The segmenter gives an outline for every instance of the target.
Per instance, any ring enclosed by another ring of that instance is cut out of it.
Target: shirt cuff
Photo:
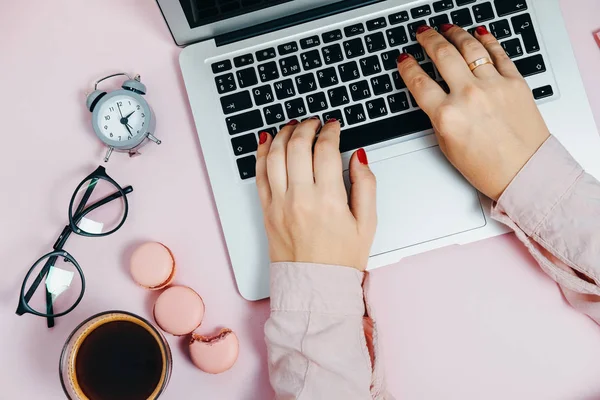
[[[364,316],[365,308],[362,283],[364,279],[364,273],[353,268],[341,266],[305,263],[281,262],[270,265],[271,311],[293,311]]]
[[[554,136],[550,136],[517,175],[502,195],[494,208],[494,212],[502,212],[509,216],[527,235],[531,236],[577,180],[583,172],[582,168]]]

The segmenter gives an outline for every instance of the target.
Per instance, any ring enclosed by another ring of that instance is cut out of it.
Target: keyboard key
[[[409,20],[409,16],[407,11],[401,11],[401,12],[389,15],[388,20],[391,25],[393,25],[408,21]]]
[[[274,48],[270,48],[262,50],[256,52],[255,54],[256,58],[259,62],[274,58],[276,57],[276,53]]]
[[[339,83],[337,76],[336,71],[334,67],[330,67],[322,70],[317,71],[317,78],[319,82],[321,88],[325,88],[336,85]]]
[[[309,109],[311,113],[316,113],[324,110],[328,108],[326,98],[324,93],[320,92],[313,94],[306,97],[306,101],[308,105]]]
[[[349,103],[349,95],[346,87],[342,86],[328,90],[328,96],[332,107],[337,107]]]
[[[347,63],[339,65],[338,68],[340,76],[342,82],[347,82],[356,79],[360,78],[360,74],[357,65],[355,61],[352,61]]]
[[[554,94],[553,89],[551,85],[546,86],[534,89],[533,90],[532,92],[535,99],[538,100],[552,96]]]
[[[364,55],[365,51],[364,47],[360,38],[356,38],[343,43],[344,50],[348,59],[349,59]]]
[[[279,73],[277,67],[276,61],[272,61],[267,63],[259,65],[258,69],[261,81],[266,82],[274,80],[279,78]]]
[[[232,73],[227,74],[215,77],[215,82],[217,86],[218,93],[221,94],[230,92],[236,90],[237,88],[234,77]]]
[[[383,17],[375,19],[371,20],[370,20],[366,22],[367,30],[371,31],[383,28],[387,26],[387,23],[384,17]]]
[[[241,92],[222,97],[220,99],[222,107],[224,114],[229,114],[244,110],[252,107],[252,103],[250,94],[248,90]]]
[[[429,15],[432,13],[431,7],[428,5],[425,5],[411,9],[410,13],[411,13],[412,18],[416,19],[419,18]]]
[[[242,158],[236,160],[241,180],[249,179],[255,177],[256,173],[256,157],[253,155]]]
[[[335,41],[340,40],[343,38],[341,30],[337,29],[339,30],[330,31],[322,34],[322,38],[324,43],[330,43]]]
[[[239,68],[240,67],[252,64],[254,61],[252,54],[244,54],[246,55],[239,56],[234,58],[234,65]]]
[[[408,37],[404,26],[400,26],[398,27],[386,30],[386,35],[388,39],[389,46],[393,47],[398,46],[404,44],[408,42]]]
[[[283,122],[285,118],[281,104],[274,104],[264,108],[263,110],[267,124],[272,125]]]
[[[501,44],[505,51],[507,55],[511,58],[515,58],[524,55],[523,51],[519,38],[516,38],[509,40],[501,43]]]
[[[389,75],[385,74],[376,77],[372,77],[370,80],[374,95],[379,95],[390,92],[393,90],[392,84]]]
[[[527,53],[534,53],[540,50],[540,46],[534,30],[533,25],[531,18],[529,14],[525,14],[514,17],[511,19],[515,34],[520,34],[522,37],[524,46]]]
[[[477,23],[479,23],[494,19],[494,13],[492,4],[489,2],[473,6],[473,14]]]
[[[307,93],[313,91],[317,89],[317,84],[312,73],[308,73],[297,77],[295,79],[299,94]]]
[[[323,114],[323,121],[327,121],[331,119],[335,119],[339,121],[341,127],[344,127],[345,125],[344,119],[341,111],[339,110],[330,110]]]
[[[439,29],[442,24],[446,24],[450,23],[449,19],[447,14],[440,14],[429,19],[429,25],[435,29],[439,31]]]
[[[302,53],[300,57],[304,70],[309,70],[321,67],[322,65],[320,55],[318,50],[312,50],[306,53]]]
[[[293,83],[291,79],[286,79],[286,80],[275,82],[274,85],[276,95],[279,100],[285,99],[294,96],[295,92]]]
[[[426,73],[434,80],[436,80],[436,76],[435,69],[432,63],[428,62],[428,63],[421,64],[421,66]]]
[[[494,3],[498,16],[502,17],[508,15],[522,11],[527,10],[528,8],[525,0],[494,0]]]
[[[236,73],[238,80],[240,88],[252,86],[258,83],[258,79],[254,67],[250,67],[245,69],[239,70]]]
[[[406,85],[399,73],[398,71],[394,71],[392,75],[394,82],[395,87],[398,91],[399,90],[406,88]]]
[[[344,115],[348,124],[351,125],[366,121],[365,112],[362,104],[357,104],[344,108]]]
[[[414,108],[418,108],[419,107],[413,95],[409,92],[409,98],[410,96],[411,103]]]
[[[261,132],[265,132],[270,134],[273,137],[275,137],[278,132],[277,128],[273,127],[269,128],[264,128],[260,130],[259,130],[258,134],[259,136]]]
[[[420,44],[417,44],[409,46],[403,48],[403,52],[406,53],[413,55],[413,56],[416,60],[420,62],[425,60],[425,52],[423,48],[422,48]]]
[[[383,64],[383,68],[386,70],[396,70],[397,68],[397,59],[401,52],[397,49],[395,49],[381,54],[381,56]]]
[[[227,71],[231,69],[232,65],[230,60],[221,60],[223,61],[216,62],[211,65],[211,66],[213,73],[219,73]]]
[[[368,83],[366,80],[364,80],[352,84],[349,86],[351,95],[353,101],[359,101],[370,97],[371,95]]]
[[[299,40],[301,49],[307,49],[318,46],[321,44],[319,37],[315,35],[304,39]]]
[[[289,119],[295,119],[307,114],[307,112],[302,98],[298,98],[289,101],[285,103],[285,106],[287,113]]]
[[[278,51],[281,56],[289,54],[298,51],[298,46],[296,42],[291,42],[289,43],[283,44],[278,46]]]
[[[230,135],[233,135],[251,130],[254,130],[263,126],[263,122],[260,110],[253,110],[248,112],[231,116],[226,118],[226,124]]]
[[[231,139],[233,150],[235,155],[238,156],[252,152],[257,151],[257,144],[256,135],[252,133],[240,136]]]
[[[383,33],[379,32],[373,34],[365,36],[365,43],[370,54],[377,51],[384,50],[386,47],[385,39]]]
[[[512,34],[508,20],[504,19],[505,20],[495,21],[490,24],[490,31],[494,36],[498,40],[504,39],[511,36]]]
[[[367,102],[366,105],[367,111],[370,119],[374,119],[382,117],[388,114],[384,99],[378,98]]]
[[[411,107],[410,106],[407,94],[404,92],[400,92],[387,96],[390,112],[395,113],[407,110]]]
[[[421,20],[410,24],[408,24],[408,30],[411,40],[416,41],[416,32],[418,28],[424,25],[426,25],[427,22],[425,20]]]
[[[368,76],[376,74],[381,72],[382,70],[381,66],[379,62],[379,58],[375,55],[367,57],[360,60],[360,64],[363,76]]]
[[[341,132],[340,152],[344,152],[371,145],[392,139],[427,130],[432,128],[431,122],[428,116],[421,110],[416,110],[411,112],[398,115],[389,118],[381,119],[356,127],[346,129]]]
[[[258,106],[266,104],[274,101],[273,93],[270,85],[265,85],[263,86],[257,87],[252,90],[255,104]]]
[[[516,65],[520,73],[525,77],[545,72],[546,68],[542,55],[536,55],[531,57],[520,59],[515,61],[515,65]]]
[[[465,9],[461,9],[451,12],[451,17],[453,24],[463,27],[469,26],[473,24],[473,22],[470,11],[468,8],[463,8]]]
[[[477,1],[478,0],[456,0],[456,3],[458,7],[465,5],[473,3]],[[500,0],[503,1],[505,0]]]
[[[296,55],[293,55],[279,60],[280,69],[283,76],[287,76],[295,74],[301,72],[300,64]]]
[[[358,23],[344,28],[344,32],[346,37],[350,37],[354,36],[359,35],[365,32],[365,29],[363,24],[362,23]]]
[[[329,65],[330,64],[339,62],[343,61],[343,53],[340,44],[334,44],[332,45],[326,46],[322,48],[322,53],[325,64]]]
[[[454,5],[452,0],[440,0],[442,1],[437,1],[433,3],[433,6],[435,13],[448,10],[454,8]]]

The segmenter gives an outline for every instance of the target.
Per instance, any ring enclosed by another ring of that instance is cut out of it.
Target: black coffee
[[[86,396],[93,400],[146,400],[152,394],[159,384],[163,370],[163,363],[160,345],[152,334],[143,327],[133,322],[116,320],[102,324],[90,332],[80,345],[75,361],[75,370],[77,382]]]

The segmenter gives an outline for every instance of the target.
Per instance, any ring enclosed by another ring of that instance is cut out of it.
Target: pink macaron
[[[196,367],[207,373],[214,374],[218,374],[229,370],[235,363],[238,357],[239,351],[239,342],[237,337],[234,332],[229,329],[222,329],[218,335],[210,337],[193,334],[190,344],[190,353],[192,361]]]
[[[205,307],[202,298],[191,288],[184,286],[172,286],[164,291],[156,300],[153,311],[154,319],[161,329],[175,336],[182,336],[190,333],[200,326],[205,312]]]
[[[130,271],[133,278],[136,283],[145,288],[153,290],[163,289],[171,283],[174,278],[176,268],[174,258],[169,249],[161,243],[153,242],[149,242],[141,245],[134,251],[130,259]]]

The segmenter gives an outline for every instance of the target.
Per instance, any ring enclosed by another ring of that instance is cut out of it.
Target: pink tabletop
[[[206,316],[199,334],[211,334],[226,326],[239,335],[241,350],[237,364],[229,372],[215,376],[205,374],[191,366],[184,339],[168,338],[174,353],[174,371],[165,399],[265,399],[273,395],[268,382],[263,326],[268,316],[268,301],[249,303],[237,295],[178,64],[179,49],[174,45],[154,0],[56,1],[6,2],[0,3],[0,103],[2,130],[0,225],[2,264],[0,286],[0,399],[64,399],[57,374],[59,354],[66,337],[77,324],[94,313],[111,309],[124,309],[148,318],[157,293],[142,290],[129,278],[127,261],[133,248],[147,240],[161,241],[171,248],[177,260],[178,272],[175,282],[193,287],[206,302]],[[381,331],[390,390],[400,399],[600,399],[600,329],[589,319],[569,308],[556,285],[542,273],[512,234],[466,246],[448,248],[417,256],[372,273],[372,298]],[[42,318],[14,315],[21,280],[30,264],[50,249],[67,220],[67,207],[74,186],[100,163],[104,151],[92,132],[84,95],[96,78],[115,71],[139,72],[148,87],[147,98],[157,114],[157,136],[164,140],[161,146],[148,145],[142,157],[131,159],[116,153],[107,166],[107,172],[122,185],[132,184],[129,219],[119,233],[99,239],[72,237],[65,247],[83,266],[88,283],[86,295],[74,312],[58,320],[55,328],[48,331]],[[600,53],[590,33],[600,27],[600,3],[596,0],[562,0],[564,12],[596,118],[600,123]]]

